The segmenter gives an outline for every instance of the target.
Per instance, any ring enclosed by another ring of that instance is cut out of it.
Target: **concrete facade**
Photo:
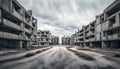
[[[0,0],[0,47],[11,48],[29,48],[27,47],[32,45],[33,42],[34,44],[37,40],[36,35],[37,37],[37,19],[36,19],[32,16],[32,12],[31,10],[27,11],[25,10],[27,9],[22,8],[24,7],[20,5],[22,4],[19,4],[17,0]]]
[[[62,44],[65,45],[70,45],[70,40],[72,39],[68,36],[64,36],[63,38],[62,36]]]
[[[96,20],[95,20],[86,26],[83,26],[81,30],[72,35],[71,38],[75,40],[74,41],[72,40],[71,39],[71,44],[74,44],[80,46],[87,46],[91,47],[104,48],[120,48],[120,0],[115,0],[112,4],[105,9],[103,13],[97,16],[96,15]]]
[[[52,36],[51,43],[51,45],[59,45],[59,36]]]
[[[51,40],[52,36],[50,32],[51,31],[45,30],[46,31],[39,30],[37,33],[37,39],[38,45],[43,46],[47,46],[51,44]]]

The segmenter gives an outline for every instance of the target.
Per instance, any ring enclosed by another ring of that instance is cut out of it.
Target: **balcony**
[[[111,30],[113,30],[119,27],[120,27],[120,24],[115,23],[111,25],[111,27],[110,25],[108,29]]]
[[[25,32],[29,34],[31,34],[31,30],[30,30],[26,28],[25,27]]]
[[[26,36],[25,35],[24,40],[25,40],[29,41],[30,39]]]
[[[76,38],[80,39],[83,39],[85,37],[83,36],[79,37]]]
[[[103,38],[103,40],[113,40],[120,39],[120,33],[117,34],[109,35]]]
[[[34,27],[32,25],[32,22],[31,21],[27,21],[24,17],[24,21],[26,24],[27,25],[30,27]]]
[[[91,41],[95,41],[95,37],[91,38],[89,40],[91,43]]]
[[[113,23],[113,24],[109,25],[110,24],[110,22],[109,23],[103,26],[103,29],[104,31],[111,31],[111,30],[114,30],[120,28],[120,24],[117,23]],[[107,27],[106,25],[108,25]],[[106,26],[106,27],[105,26]]]
[[[3,19],[3,26],[9,27],[14,29],[17,30],[21,31],[21,27],[18,25],[6,19]]]
[[[6,32],[4,32],[0,31],[0,38],[8,39],[12,39],[19,40],[20,38],[20,36],[18,35]]]
[[[96,28],[91,26],[90,29],[91,30],[95,29]]]
[[[13,15],[21,20],[22,20],[22,15],[21,17],[20,13],[18,13],[14,8],[13,11]]]
[[[95,33],[91,32],[88,34],[91,36],[95,35]]]
[[[119,6],[120,2],[119,0],[114,1],[110,6],[108,6],[105,10],[106,14],[107,12],[108,17],[119,11],[120,4]]]

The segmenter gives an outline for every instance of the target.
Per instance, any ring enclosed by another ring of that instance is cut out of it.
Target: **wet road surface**
[[[68,50],[67,49],[66,47],[54,47],[50,49],[39,54],[33,56],[18,60],[9,62],[0,63],[0,69],[120,69],[120,64],[118,64],[112,61],[108,60],[103,57],[104,55],[99,54],[94,52],[87,51],[83,51],[79,50],[78,51],[86,54],[94,58],[95,60],[92,61],[86,60],[77,56],[76,54],[75,56],[75,53]],[[77,49],[73,48],[71,49],[75,50]]]

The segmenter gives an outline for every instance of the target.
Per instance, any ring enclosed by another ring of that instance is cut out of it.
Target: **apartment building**
[[[102,24],[102,29],[103,33],[102,31],[102,37],[103,41],[102,44],[103,48],[109,47],[110,48],[120,48],[120,0],[117,0],[115,1],[109,6],[105,9],[103,15],[104,13],[104,22]]]
[[[59,45],[59,36],[52,36],[51,43],[51,45]]]
[[[37,34],[37,19],[36,19],[32,16],[32,12],[31,10],[27,11],[20,3],[19,4],[17,0],[0,0],[0,47],[9,48],[28,48],[28,46],[30,46],[38,40],[36,38]]]
[[[64,36],[63,38],[62,36],[62,44],[65,45],[70,45],[70,39],[72,39],[68,36]]]
[[[120,48],[120,0],[115,0],[112,4],[105,9],[103,13],[97,16],[96,15],[96,20],[95,20],[86,26],[83,26],[81,30],[71,36],[72,39],[75,39],[75,41],[71,42],[75,44],[75,45],[82,46],[96,47],[99,48]],[[77,36],[73,38],[73,35],[75,35]]]
[[[46,30],[45,31],[39,30],[37,33],[37,37],[38,45],[43,46],[47,46],[51,44],[51,39],[52,37],[50,31]]]
[[[77,41],[78,36],[78,32],[75,32],[70,38],[70,45],[78,45],[78,39]]]

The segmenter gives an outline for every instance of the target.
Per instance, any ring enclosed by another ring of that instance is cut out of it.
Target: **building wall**
[[[51,45],[59,45],[59,36],[52,36],[51,43]]]
[[[83,46],[95,47],[106,48],[120,48],[120,42],[119,44],[120,40],[120,7],[119,9],[120,5],[120,0],[117,0],[114,2],[109,6],[105,9],[103,13],[97,16],[96,15],[96,20],[87,25],[88,26],[82,27],[82,29],[81,30],[74,34],[72,35],[77,35],[77,37],[78,41],[71,42],[73,43],[77,43],[74,45]],[[86,31],[84,33],[84,35],[80,35],[84,32],[81,32],[82,30]],[[75,39],[75,37],[73,38],[72,36],[72,39]],[[84,37],[84,39],[81,38]]]
[[[63,36],[65,37],[62,37],[62,44],[65,45],[70,45],[70,40],[71,38],[67,36],[68,37]]]
[[[20,6],[22,5],[18,3],[17,0],[0,0],[0,4],[1,2],[0,7],[0,39],[3,43],[0,42],[0,46],[3,47],[5,46],[7,49],[7,47],[16,48],[27,48],[33,44],[30,42],[34,41],[32,36],[36,36],[37,35],[32,33],[35,31],[37,31],[37,25],[35,27],[34,24],[37,24],[37,21],[32,15],[32,10],[31,12],[26,10],[23,6]],[[4,43],[8,43],[7,45]]]
[[[39,30],[37,33],[37,39],[38,45],[43,46],[47,46],[51,44],[51,33],[50,32],[46,30],[46,31]]]

